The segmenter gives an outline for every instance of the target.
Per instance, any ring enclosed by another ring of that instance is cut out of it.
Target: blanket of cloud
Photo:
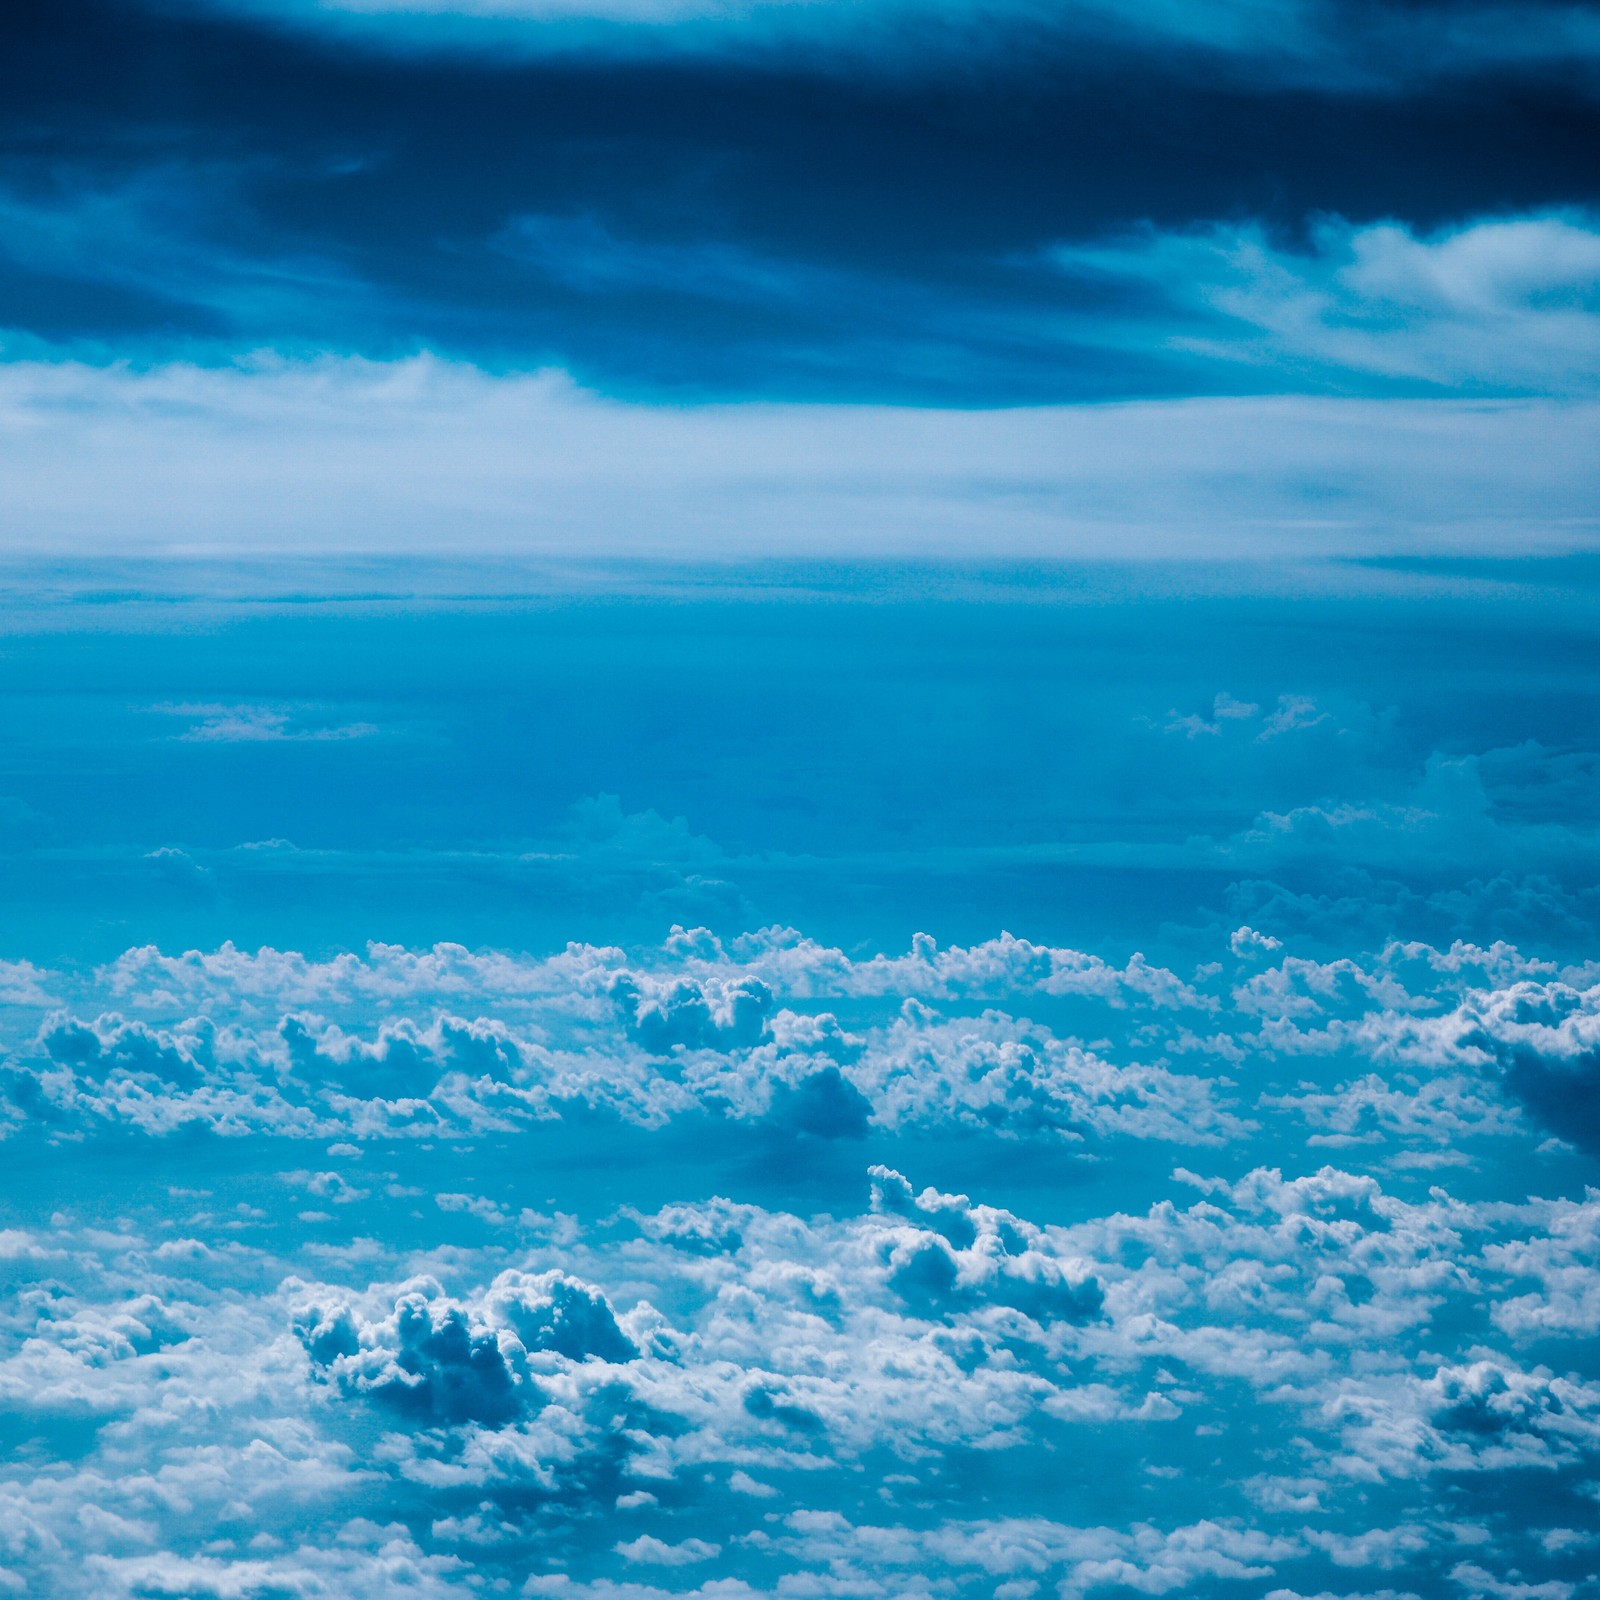
[[[1600,18],[1573,0],[7,0],[0,39],[0,1592],[75,1600],[363,1600],[513,1595],[595,1600],[1131,1600],[1600,1600]]]
[[[1594,572],[1574,559],[1344,564],[1265,576],[1237,569],[520,569],[414,565],[17,569],[4,612],[4,961],[0,965],[0,1582],[20,1594],[102,1597],[655,1596],[1416,1596],[1434,1600],[1587,1600],[1600,1534],[1600,921]]]
[[[522,1595],[1401,1594],[1567,1599],[1589,1591],[1600,1524],[1600,1194],[1582,1185],[1600,1148],[1600,963],[1566,964],[1497,946],[1405,944],[1318,961],[1264,930],[1241,925],[1192,973],[1004,938],[856,957],[777,927],[730,942],[683,928],[649,951],[575,945],[544,959],[447,945],[336,953],[132,950],[91,973],[7,966],[4,1408],[10,1447],[0,1486],[5,1581],[19,1592],[70,1595]]]

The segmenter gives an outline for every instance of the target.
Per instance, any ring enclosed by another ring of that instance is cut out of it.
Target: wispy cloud
[[[195,9],[231,12],[392,50],[507,48],[536,55],[569,52],[762,54],[803,50],[836,66],[951,67],[1023,48],[1097,41],[1116,47],[1191,53],[1290,81],[1354,88],[1470,71],[1489,65],[1593,59],[1600,50],[1600,31],[1589,8],[1574,3],[1516,7],[1489,0],[1464,0],[1427,7],[1353,4],[1348,0],[1205,0],[1187,5],[1164,0],[1068,0],[1053,5],[1040,0],[636,0],[190,0]]]
[[[0,186],[0,258],[47,283],[92,285],[144,304],[131,321],[197,338],[277,327],[283,333],[325,332],[350,317],[359,301],[360,283],[333,262],[264,235],[242,199],[240,170],[223,163],[175,161],[113,179],[63,168],[46,184]]]
[[[286,708],[247,704],[169,704],[155,708],[164,713],[194,720],[178,737],[188,743],[324,742],[365,738],[379,733],[377,726],[369,722],[330,724],[309,722]]]
[[[470,359],[555,361],[613,390],[665,383],[680,393],[984,403],[1243,392],[1585,396],[1600,393],[1600,218],[1581,207],[1477,218],[1429,232],[1395,220],[1358,223],[1328,215],[1295,242],[1259,221],[1178,226],[1079,238],[1020,252],[980,247],[953,257],[844,262],[805,242],[763,242],[716,221],[640,224],[602,204],[574,211],[513,211],[448,240],[421,241],[404,262],[326,227],[302,240],[263,215],[262,174],[244,166],[176,161],[113,179],[65,168],[46,183],[0,185],[0,262],[27,281],[29,311],[14,333],[151,360],[194,354],[210,362],[249,349],[387,352],[424,346]]]
[[[1154,340],[1170,350],[1271,373],[1284,388],[1311,384],[1359,391],[1375,379],[1434,390],[1592,394],[1600,384],[1600,222],[1582,211],[1472,222],[1423,236],[1397,221],[1357,226],[1336,217],[1318,223],[1304,249],[1279,244],[1257,225],[1168,233],[1151,230],[1116,242],[1058,246],[1048,256],[1065,275],[1080,283],[1103,280],[1139,289],[1150,298],[1140,315],[1107,325],[1111,336],[1135,345]]]
[[[591,213],[567,217],[534,213],[515,217],[493,243],[500,251],[569,287],[596,294],[643,288],[719,300],[793,300],[820,292],[835,292],[852,282],[846,274],[830,273],[765,256],[739,244],[705,239],[686,243],[623,237]]]

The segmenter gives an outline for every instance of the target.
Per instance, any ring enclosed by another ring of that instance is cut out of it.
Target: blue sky
[[[104,1600],[551,1596],[574,1600],[1596,1600],[1600,1473],[1600,17],[1590,5],[883,0],[15,0],[0,24],[0,1593]]]

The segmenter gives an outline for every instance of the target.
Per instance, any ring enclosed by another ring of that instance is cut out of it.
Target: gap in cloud
[[[744,565],[525,570],[508,562],[445,575],[394,561],[365,563],[328,591],[319,562],[235,573],[238,592],[167,598],[195,569],[86,565],[64,599],[53,576],[12,574],[6,615],[8,764],[0,778],[0,848],[13,955],[55,960],[91,929],[96,960],[134,944],[358,947],[367,939],[523,947],[656,938],[674,922],[731,935],[772,923],[796,925],[845,949],[903,944],[939,905],[944,938],[980,942],[997,932],[1148,958],[1187,973],[1222,920],[1366,950],[1390,937],[1520,943],[1577,957],[1596,925],[1594,616],[1591,592],[1511,574],[1423,577],[1353,566],[1220,570],[1179,565],[975,568]]]

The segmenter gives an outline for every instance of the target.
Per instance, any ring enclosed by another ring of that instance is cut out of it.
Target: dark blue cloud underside
[[[266,343],[386,354],[427,345],[513,366],[553,360],[611,387],[986,401],[1195,391],[1251,384],[1163,352],[1159,326],[1110,355],[1067,333],[1042,342],[1031,329],[1055,317],[1159,317],[1148,288],[1046,271],[1030,261],[1052,241],[1101,238],[1143,223],[1179,230],[1218,219],[1262,219],[1291,243],[1315,214],[1401,218],[1416,226],[1595,200],[1600,107],[1580,74],[1521,70],[1355,91],[1233,78],[1171,52],[1051,47],[1004,53],[959,75],[849,71],[793,53],[738,59],[417,55],[355,50],[311,35],[74,1],[9,11],[0,52],[0,202],[7,207],[0,326],[54,341],[86,340],[149,353]],[[568,230],[542,249],[516,232],[522,218]],[[598,266],[574,246],[574,226],[598,244]]]

